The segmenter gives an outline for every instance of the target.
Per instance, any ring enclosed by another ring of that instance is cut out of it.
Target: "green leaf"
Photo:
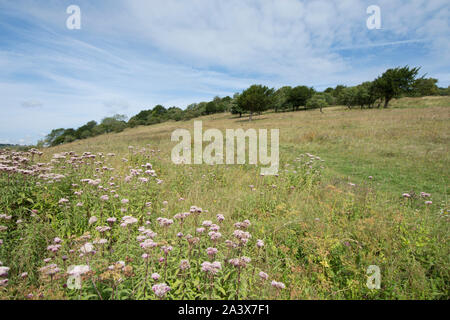
[[[216,289],[224,296],[226,296],[226,294],[225,290],[221,287],[217,287]]]

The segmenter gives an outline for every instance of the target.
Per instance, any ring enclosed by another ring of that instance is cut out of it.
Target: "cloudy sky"
[[[439,79],[438,86],[447,87],[450,83],[450,17],[448,0],[341,0],[337,1],[261,0],[116,0],[92,1],[76,0],[64,1],[0,0],[0,143],[34,143],[55,128],[77,127],[91,120],[100,121],[103,117],[119,113],[130,116],[159,104],[184,108],[190,103],[210,100],[215,96],[231,95],[255,83],[276,87],[305,84],[320,90],[338,84],[353,85],[375,78],[387,68],[406,65],[422,67],[421,73]],[[81,8],[81,30],[71,30],[66,27],[67,7],[73,4]],[[367,9],[371,5],[378,5],[381,10],[381,29],[369,30],[366,25]]]

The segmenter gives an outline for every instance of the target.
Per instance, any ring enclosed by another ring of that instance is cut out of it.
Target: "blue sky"
[[[276,87],[305,84],[320,90],[337,84],[352,85],[375,78],[387,68],[406,65],[422,67],[421,73],[439,79],[438,86],[447,87],[450,83],[450,17],[448,0],[371,0],[309,1],[287,0],[174,0],[155,1],[147,0],[64,1],[0,0],[0,143],[34,143],[55,128],[77,127],[91,120],[99,121],[104,117],[118,113],[130,116],[159,104],[184,108],[191,103],[210,100],[215,96],[231,95],[255,83]],[[74,4],[81,8],[81,30],[70,30],[66,27],[67,7]],[[381,10],[381,29],[369,30],[366,26],[367,15],[366,10],[369,5],[378,5]]]

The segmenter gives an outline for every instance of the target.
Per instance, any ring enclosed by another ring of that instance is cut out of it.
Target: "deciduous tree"
[[[242,92],[242,93],[238,98],[238,105],[241,109],[250,112],[249,121],[253,120],[252,119],[253,112],[261,112],[267,109],[272,102],[273,104],[273,96],[274,90],[273,88],[269,89],[268,87],[260,85],[253,85]]]
[[[374,84],[376,89],[384,99],[384,108],[387,108],[389,103],[392,99],[400,96],[400,94],[409,92],[412,90],[415,79],[420,69],[416,67],[411,69],[407,66],[402,68],[398,67],[393,69],[389,69],[374,81]]]

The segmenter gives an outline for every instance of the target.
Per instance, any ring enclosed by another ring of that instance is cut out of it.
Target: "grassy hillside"
[[[148,276],[156,271],[170,287],[167,298],[216,299],[249,298],[276,299],[449,299],[449,193],[450,97],[428,97],[397,99],[389,109],[362,110],[339,107],[308,111],[263,114],[252,121],[225,114],[202,117],[203,129],[254,128],[280,128],[280,176],[260,176],[258,167],[247,165],[175,165],[170,161],[171,150],[176,143],[170,141],[171,132],[179,127],[193,130],[193,121],[177,122],[128,129],[118,134],[104,135],[43,150],[44,154],[32,161],[47,163],[52,172],[65,175],[59,182],[47,183],[37,176],[11,175],[0,171],[0,212],[13,217],[0,223],[8,228],[0,233],[0,261],[10,269],[8,285],[0,289],[0,298],[27,298],[139,299],[156,297],[151,288],[156,282]],[[144,226],[158,233],[154,240],[161,246],[170,245],[174,248],[167,255],[157,248],[150,252],[150,262],[141,258],[143,251],[136,238],[140,233],[137,226]],[[64,288],[66,268],[71,264],[88,264],[91,271],[85,275],[81,292]],[[252,235],[247,244],[228,249],[224,241],[234,239],[235,222],[247,220],[252,224],[244,229]],[[192,205],[203,208],[202,213],[193,213],[180,227],[177,218],[171,227],[161,227],[156,218],[173,218],[176,213],[189,211]],[[103,233],[95,228],[106,225],[106,217],[116,217],[118,222],[126,215],[137,217],[138,223],[124,229],[114,224],[111,230]],[[216,242],[195,231],[206,219],[220,226],[221,238]],[[381,268],[381,289],[368,289],[366,270],[372,264]],[[107,238],[107,246],[94,245],[98,252],[88,259],[77,252],[84,242]],[[214,260],[221,262],[221,269],[214,277],[201,270],[201,262]],[[141,175],[128,179],[131,169],[141,169],[149,161],[158,177]],[[98,163],[85,159],[82,164],[69,158],[84,152],[96,154]],[[227,263],[228,259],[249,256],[253,261],[239,268]],[[55,236],[62,239],[61,247],[54,254],[46,250]],[[40,268],[53,262],[61,269],[50,277]],[[129,269],[107,269],[117,261],[124,261]],[[101,187],[84,183],[80,179],[101,179]],[[200,238],[199,243],[191,245],[185,237],[187,233]],[[182,272],[179,267],[181,259],[190,260],[190,268]],[[218,251],[213,260],[206,253],[207,247],[216,247]],[[285,283],[286,289],[278,289],[269,283],[273,280]],[[50,163],[54,153],[72,152]],[[258,276],[261,271],[269,274],[266,282]],[[216,221],[217,213],[226,217],[222,223]],[[264,240],[264,247],[257,248],[257,239]],[[100,197],[107,194],[110,198],[103,202]],[[98,222],[87,223],[93,215]],[[143,176],[148,177],[148,182],[137,180]],[[22,272],[29,272],[26,278],[19,277]],[[183,238],[177,238],[177,232],[183,232]],[[57,204],[63,198],[69,202]]]
[[[367,180],[368,175],[376,177],[374,181],[378,188],[395,193],[429,191],[441,200],[448,194],[449,178],[448,166],[450,158],[449,151],[449,138],[450,97],[425,97],[423,98],[406,98],[394,100],[390,109],[359,110],[358,108],[350,110],[341,106],[328,108],[323,114],[317,111],[270,113],[257,117],[250,123],[247,117],[239,118],[229,114],[207,116],[184,122],[173,122],[150,126],[128,129],[124,133],[106,135],[49,149],[48,153],[72,150],[79,152],[90,150],[94,152],[114,152],[127,153],[129,145],[144,146],[148,144],[153,148],[159,148],[164,159],[170,162],[170,152],[175,143],[170,142],[171,133],[178,128],[193,129],[193,121],[203,120],[203,129],[217,128],[224,132],[228,128],[256,128],[280,128],[280,158],[286,163],[296,158],[299,154],[307,152],[319,155],[326,160],[326,172],[331,177],[337,177],[353,182],[361,182]]]

